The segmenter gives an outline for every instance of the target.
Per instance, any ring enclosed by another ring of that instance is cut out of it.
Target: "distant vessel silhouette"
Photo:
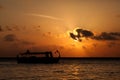
[[[18,54],[17,57],[17,63],[47,63],[45,64],[50,63],[58,63],[60,58],[60,53],[57,49],[55,53],[58,53],[58,57],[53,57],[53,53],[51,51],[45,52],[31,52],[28,50],[24,53]]]

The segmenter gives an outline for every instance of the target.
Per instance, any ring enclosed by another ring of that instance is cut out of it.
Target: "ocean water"
[[[16,61],[0,61],[0,80],[120,80],[120,60],[82,60],[76,59],[70,60],[64,59],[66,60],[59,60],[61,61],[57,64],[17,64]]]

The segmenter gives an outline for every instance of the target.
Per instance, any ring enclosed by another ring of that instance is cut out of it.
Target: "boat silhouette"
[[[53,57],[53,53],[51,51],[41,52],[30,52],[28,49],[25,53],[21,53],[17,55],[17,63],[47,63],[45,64],[52,63],[58,63],[60,58],[60,53],[57,49],[55,53],[59,54],[58,55],[58,57]]]

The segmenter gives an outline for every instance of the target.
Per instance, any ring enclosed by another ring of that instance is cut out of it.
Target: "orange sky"
[[[120,49],[119,51],[120,45],[120,4],[119,6],[120,1],[118,0],[19,0],[21,1],[13,0],[0,0],[0,53],[0,57],[8,57],[15,56],[20,52],[25,52],[27,48],[28,49],[32,51],[49,51],[47,50],[55,51],[56,49],[60,50],[62,57],[116,57],[120,56]],[[82,29],[81,30],[80,32],[75,31],[78,29]],[[72,36],[70,34],[71,32]]]

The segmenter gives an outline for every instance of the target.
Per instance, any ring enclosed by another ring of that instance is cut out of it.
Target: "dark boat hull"
[[[20,57],[18,58],[17,59],[17,63],[33,63],[31,64],[38,63],[45,63],[45,64],[58,63],[59,62],[59,58],[41,58],[31,57],[25,58],[27,57]]]

